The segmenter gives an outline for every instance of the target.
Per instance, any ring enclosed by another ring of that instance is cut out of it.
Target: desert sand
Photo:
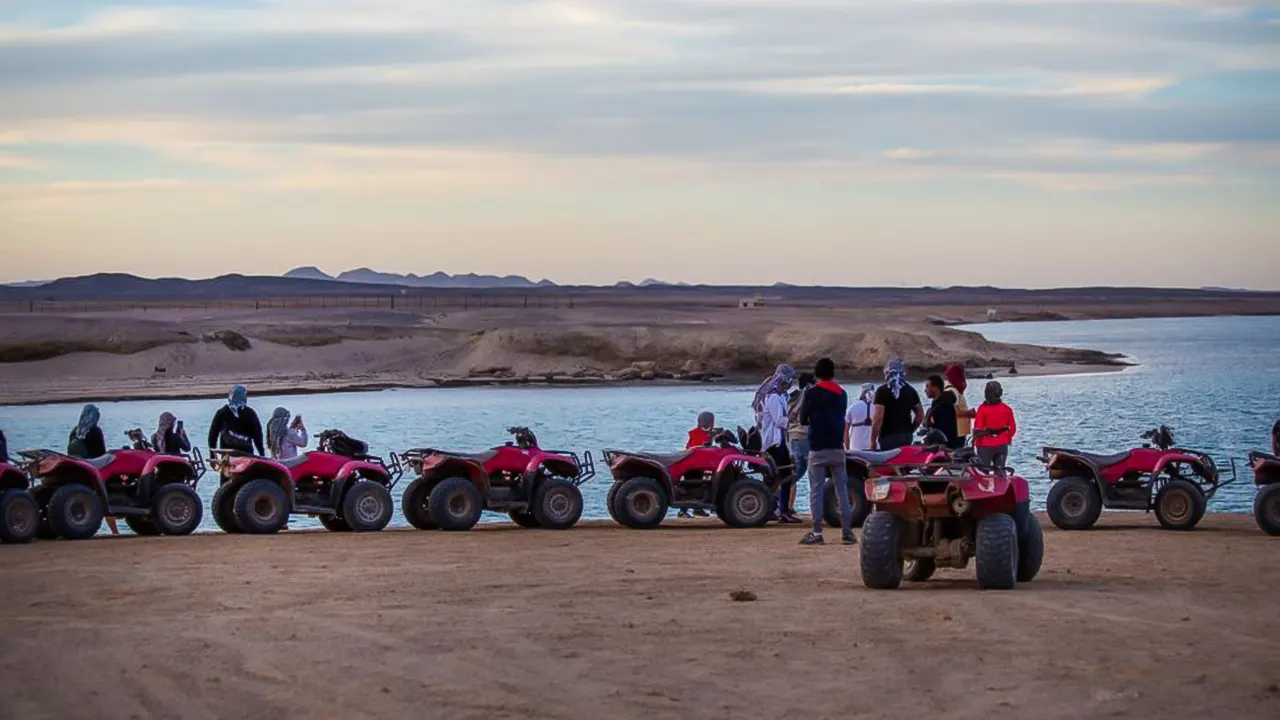
[[[1038,579],[1011,592],[977,592],[971,570],[942,572],[936,580],[890,592],[866,591],[859,580],[856,547],[798,547],[795,527],[736,532],[702,520],[644,533],[597,522],[566,532],[520,530],[504,523],[457,534],[396,531],[357,536],[305,531],[258,537],[213,534],[182,538],[114,538],[0,547],[0,718],[517,718],[1038,717],[1274,718],[1280,714],[1275,638],[1280,631],[1280,571],[1274,542],[1242,515],[1209,516],[1195,533],[1162,532],[1149,517],[1109,515],[1095,531],[1066,533],[1046,527],[1046,563]],[[735,602],[731,592],[754,592],[756,601]]]

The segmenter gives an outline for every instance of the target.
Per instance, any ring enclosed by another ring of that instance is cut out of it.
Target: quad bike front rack
[[[578,468],[579,472],[577,476],[573,478],[567,478],[576,486],[580,486],[595,477],[596,473],[596,469],[593,457],[590,450],[584,451],[584,455],[580,457],[576,452],[572,451],[550,450],[543,450],[543,452],[567,457],[572,459],[574,463]],[[610,451],[605,451],[606,456]]]

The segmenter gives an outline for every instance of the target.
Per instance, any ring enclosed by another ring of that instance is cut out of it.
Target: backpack
[[[368,451],[367,443],[351,437],[340,430],[330,430],[321,433],[319,445],[321,450],[346,457],[357,458],[366,456]]]

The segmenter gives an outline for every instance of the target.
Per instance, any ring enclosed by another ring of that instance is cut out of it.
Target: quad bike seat
[[[862,460],[873,465],[879,465],[888,463],[900,454],[900,450],[894,449],[895,450],[881,451],[860,450],[848,452],[848,456]]]
[[[498,454],[498,450],[490,450],[486,451],[473,453],[447,453],[458,458],[470,460],[482,464],[493,458]]]
[[[1084,459],[1101,467],[1106,467],[1118,464],[1130,457],[1132,451],[1125,451],[1118,453],[1108,455],[1068,450],[1066,452]]]
[[[115,455],[110,453],[91,459],[84,459],[83,461],[96,469],[101,470],[105,468],[115,460]]]
[[[654,461],[664,466],[670,466],[680,462],[690,457],[694,453],[693,449],[666,455],[647,453],[636,453],[635,456]]]
[[[294,457],[275,461],[287,468],[292,468],[301,465],[307,461],[307,453],[302,453]]]

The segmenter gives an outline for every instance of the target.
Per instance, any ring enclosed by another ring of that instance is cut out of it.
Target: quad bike
[[[865,495],[865,482],[869,477],[901,475],[921,466],[932,466],[952,460],[952,451],[945,445],[945,438],[935,432],[924,435],[922,442],[887,451],[847,451],[846,456],[846,468],[853,523],[853,528],[861,527],[873,508]],[[824,489],[823,514],[826,524],[833,528],[841,528],[840,508],[834,486],[829,479]]]
[[[0,542],[9,543],[26,543],[36,538],[40,524],[40,507],[29,490],[29,480],[26,474],[17,466],[7,463],[0,463]]]
[[[399,458],[392,452],[390,466],[379,457],[368,455],[365,443],[353,439],[338,430],[327,430],[317,435],[318,449],[287,460],[273,460],[233,451],[210,451],[220,475],[220,484],[212,499],[214,520],[227,533],[270,534],[285,528],[290,513],[317,517],[323,527],[332,532],[373,532],[382,530],[390,522],[394,509],[391,491],[402,474]]]
[[[469,530],[478,522],[483,511],[506,512],[517,525],[527,528],[568,529],[577,523],[583,511],[583,499],[579,486],[595,476],[594,463],[589,451],[581,459],[576,453],[541,449],[533,432],[524,426],[507,429],[515,441],[484,452],[471,454],[424,448],[404,452],[404,460],[418,476],[406,489],[402,498],[402,509],[408,523],[421,530],[441,529],[451,531]]]
[[[713,511],[730,527],[761,527],[770,520],[775,496],[782,478],[772,458],[761,451],[758,432],[738,428],[737,435],[725,430],[713,431],[711,445],[689,449],[670,455],[662,455],[614,450],[603,451],[614,481],[605,500],[609,514],[618,523],[634,529],[653,529],[663,521],[669,508]]]
[[[185,454],[158,453],[148,444],[140,429],[127,431],[132,446],[92,459],[81,459],[50,450],[26,450],[19,453],[26,461],[25,471],[34,481],[32,491],[41,512],[39,536],[45,538],[86,539],[97,533],[105,517],[121,518],[138,535],[187,535],[197,529],[203,517],[203,506],[195,487],[207,468],[198,450]]]
[[[974,558],[979,589],[1011,589],[1021,582],[1029,582],[1038,574],[1043,558],[1043,537],[1040,522],[1030,510],[1028,481],[1004,468],[987,468],[974,463],[952,463],[923,466],[895,475],[866,479],[864,489],[875,509],[864,523],[860,545],[860,565],[864,585],[874,589],[896,589],[902,581],[924,582],[940,567],[963,568]]]
[[[1165,425],[1141,434],[1145,442],[1140,448],[1109,455],[1046,446],[1038,460],[1046,464],[1050,478],[1055,481],[1046,498],[1047,512],[1052,522],[1062,530],[1088,529],[1095,524],[1103,508],[1152,511],[1163,528],[1175,530],[1192,530],[1204,515],[1208,501],[1220,487],[1234,481],[1234,462],[1231,479],[1223,482],[1213,459],[1204,453],[1174,447],[1173,431]]]
[[[1260,452],[1252,452],[1249,456],[1250,464],[1254,472],[1255,484],[1259,489],[1254,500],[1254,517],[1259,527],[1266,533],[1273,536],[1280,536],[1280,457]]]

